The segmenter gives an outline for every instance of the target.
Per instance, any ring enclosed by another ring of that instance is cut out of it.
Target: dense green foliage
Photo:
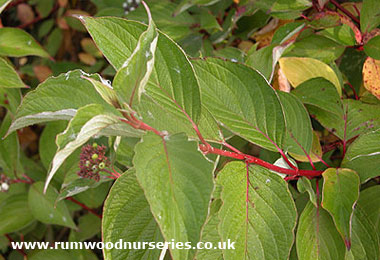
[[[346,2],[333,0],[188,0],[115,1],[101,0],[84,1],[64,0],[0,1],[0,103],[1,107],[0,180],[0,259],[123,259],[226,260],[254,259],[261,260],[318,260],[380,259],[380,28],[380,6],[376,0]],[[11,249],[11,241],[47,241],[53,246],[56,241],[117,243],[120,239],[131,242],[181,242],[193,245],[185,248],[127,249],[108,248],[91,250],[79,249],[63,250]],[[219,242],[233,241],[235,249],[217,248]],[[204,245],[211,242],[214,247],[196,248],[199,242]]]

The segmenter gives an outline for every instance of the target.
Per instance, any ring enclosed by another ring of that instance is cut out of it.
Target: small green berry
[[[99,157],[98,154],[94,153],[91,158],[94,160],[95,160]]]
[[[98,167],[100,168],[98,169],[104,169],[106,165],[105,164],[104,162],[101,162]]]
[[[97,170],[97,165],[93,165],[92,168],[93,171]]]
[[[86,167],[90,166],[91,163],[88,159],[85,163]]]
[[[95,148],[99,147],[98,146],[98,144],[97,143],[93,143],[92,147]]]

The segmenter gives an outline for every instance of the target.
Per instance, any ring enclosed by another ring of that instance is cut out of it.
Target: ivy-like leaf
[[[225,166],[218,176],[218,182],[222,187],[221,198],[223,203],[219,212],[220,223],[219,226],[219,232],[221,236],[221,241],[226,242],[228,238],[235,243],[235,250],[223,250],[224,259],[287,259],[290,253],[294,238],[294,231],[296,223],[296,208],[286,183],[281,177],[259,166],[249,166],[248,169],[244,163],[240,162],[231,162]]]
[[[184,134],[179,134],[168,136],[162,138],[152,133],[148,133],[143,138],[141,143],[137,144],[133,161],[136,171],[137,178],[144,192],[153,214],[159,226],[166,241],[184,241],[196,244],[200,239],[200,233],[206,219],[209,205],[213,188],[213,175],[212,177],[213,165],[202,154],[198,149],[197,143],[189,140]],[[193,259],[195,253],[195,249],[177,249],[169,248],[173,259],[178,260]]]
[[[112,187],[105,202],[102,223],[102,235],[104,243],[111,242],[116,243],[121,239],[125,241],[139,241],[160,242],[164,241],[159,228],[150,210],[150,207],[146,199],[143,191],[137,181],[134,170],[130,170],[119,177]],[[160,254],[160,249],[130,250],[104,249],[104,255],[105,259],[157,259]]]
[[[351,245],[351,223],[354,207],[359,197],[359,188],[360,182],[359,177],[355,171],[348,169],[340,169],[328,168],[323,174],[324,183],[323,184],[323,192],[322,190],[323,197],[321,205],[325,209],[332,215],[335,224],[338,230],[345,242],[347,248],[350,249]]]
[[[285,121],[281,105],[278,96],[265,79],[256,71],[244,65],[213,58],[205,60],[197,60],[193,61],[200,84],[202,96],[202,102],[219,123],[236,134],[252,142],[270,150],[277,151],[277,146],[282,147],[285,130]]]

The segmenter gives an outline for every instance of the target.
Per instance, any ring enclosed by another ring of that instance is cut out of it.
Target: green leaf
[[[323,192],[322,190],[323,197],[321,206],[330,213],[338,230],[345,242],[347,248],[350,249],[351,241],[351,221],[354,207],[359,197],[359,190],[360,182],[359,177],[355,171],[348,169],[340,169],[330,168],[323,172]]]
[[[147,30],[140,35],[137,45],[130,57],[125,61],[123,65],[118,71],[114,79],[113,84],[115,91],[122,102],[129,104],[130,108],[134,104],[132,103],[139,104],[142,93],[145,92],[145,87],[149,79],[153,69],[155,61],[155,55],[158,38],[158,32],[156,31],[156,27],[153,21],[148,7],[146,7],[149,19],[149,24]]]
[[[206,60],[197,60],[193,61],[200,84],[203,104],[210,112],[219,123],[236,134],[254,143],[270,150],[277,151],[275,144],[279,147],[282,147],[285,130],[285,122],[283,113],[279,99],[276,93],[262,76],[254,70],[246,66],[231,62],[226,62],[219,59],[210,58]]]
[[[0,141],[0,163],[1,171],[8,176],[15,176],[22,173],[22,167],[20,164],[20,147],[17,133],[12,133],[5,138]],[[0,130],[0,136],[4,136],[11,123],[11,117],[9,112],[3,119],[1,123]]]
[[[73,230],[71,230],[69,238],[69,241],[83,241],[88,240],[93,237],[99,233],[100,233],[101,227],[101,220],[99,217],[89,213],[80,217],[78,220],[78,229],[77,231]]]
[[[76,70],[57,76],[59,77],[52,77],[43,82],[34,90],[28,93],[23,99],[22,103],[18,109],[16,116],[8,132],[9,133],[29,125],[36,124],[44,122],[60,120],[70,120],[75,114],[77,109],[83,106],[94,103],[101,104],[107,108],[107,111],[113,111],[111,106],[105,102],[97,92],[89,81],[80,77],[85,74],[85,73],[80,70]],[[92,76],[98,79],[100,77]]]
[[[141,140],[137,138],[133,138],[123,137],[119,139],[121,140],[120,141],[116,141],[114,142],[118,142],[116,152],[116,161],[124,166],[128,167],[132,167],[132,159],[134,155],[134,148],[136,144]]]
[[[103,113],[104,109],[101,105],[95,104],[91,104],[78,109],[76,114],[69,123],[65,131],[57,136],[56,141],[58,148],[56,153],[52,161],[45,185],[45,190],[49,183],[59,168],[69,155],[75,151],[78,148],[84,144],[92,137],[97,134],[101,134],[103,130],[112,126],[120,123],[119,117],[113,114]],[[130,136],[135,137],[140,136],[142,131],[135,129],[125,123],[123,126],[125,131],[129,133]],[[118,132],[114,135],[120,135]]]
[[[200,233],[206,219],[209,205],[213,188],[213,175],[212,177],[213,165],[203,155],[198,149],[197,143],[193,141],[189,141],[186,135],[182,134],[173,135],[162,138],[152,133],[147,133],[135,149],[136,154],[133,160],[136,170],[137,178],[141,186],[150,205],[153,214],[159,226],[166,241],[173,239],[176,241],[184,241],[196,244],[200,239]],[[193,259],[195,253],[195,249],[183,250],[169,248],[173,259],[178,260]]]
[[[287,131],[285,138],[283,147],[287,149],[288,152],[294,153],[298,155],[309,155],[311,151],[313,139],[313,135],[311,121],[308,113],[306,109],[298,98],[292,94],[280,91],[279,90],[278,94],[284,111]]]
[[[245,164],[241,162],[231,162],[225,166],[223,170],[218,174],[218,183],[222,185],[221,199],[223,203],[219,212],[219,216],[220,220],[219,229],[222,241],[230,240],[235,242],[235,250],[223,250],[224,259],[287,259],[290,253],[294,238],[294,231],[296,224],[296,208],[286,183],[281,177],[261,167],[252,165],[247,169]]]
[[[221,199],[214,199],[210,206],[210,213],[205,223],[204,227],[202,231],[202,237],[201,241],[204,243],[209,242],[213,243],[213,245],[217,245],[221,240],[218,228],[220,222],[218,214],[221,204]],[[220,249],[210,248],[212,249],[202,249],[197,251],[196,259],[201,260],[223,260],[222,250]]]
[[[277,29],[276,30],[272,38],[271,44],[282,44],[288,40],[302,29],[305,25],[305,23],[298,21],[294,22],[293,22],[285,24]]]
[[[110,191],[104,206],[102,225],[103,235],[103,241],[116,243],[121,239],[125,241],[139,241],[160,242],[164,241],[159,228],[150,210],[150,207],[146,199],[142,189],[137,181],[134,170],[130,170],[117,179]],[[143,250],[119,250],[115,249],[104,249],[104,255],[105,259],[157,259],[160,254],[160,250],[156,249],[152,250],[147,249]]]
[[[156,52],[155,53],[155,64],[149,81],[141,98],[140,103],[136,110],[144,118],[144,122],[153,127],[161,131],[166,130],[173,133],[184,132],[188,134],[193,133],[191,125],[184,113],[185,111],[196,124],[200,119],[200,114],[201,110],[199,88],[198,83],[191,65],[185,54],[173,41],[163,34],[159,33]],[[82,21],[91,35],[98,47],[116,70],[120,69],[136,47],[139,37],[147,28],[145,25],[135,22],[117,18],[98,18],[82,17]]]
[[[321,208],[316,208],[310,201],[301,214],[299,221],[296,238],[296,244],[298,259],[301,260],[345,260],[345,247],[342,239],[335,227],[332,219],[328,212]]]
[[[289,57],[307,57],[316,59],[328,64],[329,63],[333,62],[341,56],[345,50],[345,46],[339,44],[334,41],[322,36],[313,34],[309,36],[304,38],[303,38],[292,45],[289,49],[284,56]]]
[[[12,0],[0,0],[0,13],[1,13]]]
[[[103,99],[109,104],[115,107],[116,108],[120,108],[120,106],[116,93],[113,89],[112,86],[109,85],[108,82],[104,81],[101,82],[92,78],[84,77],[82,77],[90,81],[96,90]]]
[[[302,193],[306,192],[309,194],[309,198],[315,207],[317,207],[317,200],[316,195],[311,182],[307,177],[302,177],[298,179],[297,184],[297,188],[300,193]]]
[[[380,35],[379,35],[370,39],[364,46],[364,50],[367,55],[377,60],[380,60]]]
[[[5,27],[0,29],[0,55],[3,56],[20,57],[24,56],[33,55],[47,58],[51,56],[35,41],[33,37],[23,30],[16,28]]]
[[[379,236],[375,228],[374,230],[374,225],[371,220],[358,202],[358,204],[354,210],[354,214],[352,218],[352,245],[351,249],[354,259],[361,259],[365,260],[378,259],[380,258],[380,252],[379,247],[380,243]],[[375,199],[374,196],[371,200]]]
[[[340,96],[342,92],[340,83],[338,78],[336,74],[333,69],[326,64],[318,60],[312,58],[300,57],[284,57],[279,60],[280,66],[283,72],[294,88],[298,87],[302,83],[312,78],[322,77],[328,80],[335,85]]]
[[[195,5],[206,6],[214,4],[220,1],[221,0],[182,0],[178,5],[173,15],[176,16],[180,14],[185,11],[191,7]]]
[[[57,149],[56,138],[57,135],[65,130],[67,126],[67,121],[54,121],[46,124],[40,137],[39,142],[39,155],[42,163],[45,169],[49,169],[49,167],[53,159]],[[74,174],[79,171],[79,157],[80,151],[78,150],[69,156],[67,160],[63,164],[55,175],[53,182],[58,182],[57,189],[64,182],[65,176],[69,175]],[[43,176],[46,177],[46,171]]]
[[[5,59],[1,58],[0,59],[0,88],[22,88],[26,87],[15,70],[14,69]]]
[[[345,99],[347,100],[343,100],[344,116],[337,116],[337,114],[327,113],[323,110],[316,109],[312,106],[308,107],[309,113],[316,116],[314,117],[326,128],[333,133],[338,137],[343,140],[349,140],[354,137],[372,131],[376,130],[380,128],[380,106],[378,105],[365,104],[359,100]]]
[[[345,156],[342,162],[342,167],[348,168],[352,169],[356,171],[360,177],[361,184],[365,182],[372,178],[376,177],[380,175],[379,171],[380,165],[380,129],[376,130],[377,131],[372,131],[359,137],[349,146]]]
[[[326,79],[322,78],[314,78],[301,83],[297,88],[292,91],[292,94],[296,95],[305,105],[311,105],[332,113],[337,114],[337,116],[343,117],[344,112],[343,107],[340,97],[335,87],[331,82]]]
[[[58,193],[55,189],[51,187],[43,194],[44,182],[35,182],[30,188],[28,198],[29,207],[34,217],[40,221],[46,224],[55,224],[72,228],[76,228],[75,224],[72,219],[64,201],[61,201],[55,204]]]
[[[12,88],[0,88],[0,106],[2,106],[4,107],[10,112],[14,115],[16,114],[16,111],[21,101],[21,93],[20,89]]]
[[[71,197],[92,188],[96,188],[103,183],[106,182],[110,181],[111,179],[105,177],[101,177],[99,182],[92,179],[90,179],[78,178],[71,182],[67,184],[63,184],[58,197],[57,196],[57,201],[58,201],[62,200],[68,197]]]
[[[361,191],[359,199],[357,205],[362,210],[368,218],[370,222],[372,222],[374,228],[377,232],[380,241],[380,185],[376,185]]]
[[[1,235],[14,232],[24,228],[33,222],[34,218],[28,206],[27,199],[27,195],[24,193],[19,193],[8,197],[0,203],[0,233]]]
[[[380,11],[378,7],[378,1],[376,0],[363,0],[363,2],[360,15],[360,28],[363,33],[370,32],[374,29],[380,25]]]

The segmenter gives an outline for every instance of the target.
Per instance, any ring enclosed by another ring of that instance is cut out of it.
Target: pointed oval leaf
[[[352,244],[351,251],[354,259],[361,259],[365,260],[378,259],[380,258],[380,243],[379,236],[375,228],[374,229],[374,224],[358,202],[358,204],[354,211],[354,214],[352,218]]]
[[[369,56],[374,59],[379,60],[380,60],[380,35],[379,35],[370,39],[364,46],[364,50],[368,56]]]
[[[26,87],[22,80],[21,80],[19,76],[12,66],[4,59],[0,57],[0,88],[22,88]]]
[[[48,53],[36,42],[32,36],[25,31],[21,29],[15,28],[5,27],[0,29],[0,55],[3,56],[21,57],[24,56],[32,55],[44,57],[50,57]]]
[[[145,88],[154,67],[155,59],[155,54],[158,38],[158,33],[155,25],[152,19],[149,9],[147,8],[149,24],[147,30],[142,33],[139,38],[136,47],[130,57],[125,62],[114,78],[113,85],[121,101],[128,104],[131,108],[134,103],[139,104],[142,93],[145,92]]]
[[[47,224],[54,224],[64,226],[71,228],[76,228],[75,224],[72,219],[69,211],[64,201],[61,201],[56,204],[56,200],[58,193],[53,187],[49,187],[44,195],[43,193],[44,187],[44,182],[35,182],[30,188],[28,198],[29,207],[34,217],[40,221]]]
[[[215,118],[218,122],[236,134],[254,143],[270,150],[277,151],[277,146],[282,147],[285,130],[285,122],[282,108],[276,93],[262,76],[254,70],[244,65],[213,58],[205,60],[197,60],[193,61],[200,84],[203,104]]]
[[[133,161],[136,171],[137,178],[141,186],[150,205],[153,214],[159,226],[166,241],[170,241],[173,239],[177,241],[190,242],[195,245],[200,239],[200,233],[206,219],[209,205],[213,188],[213,165],[203,155],[198,149],[197,143],[193,141],[189,141],[186,135],[182,134],[173,135],[162,138],[152,133],[148,133],[143,137],[142,142],[136,145],[135,154]],[[181,250],[169,248],[173,259],[178,260],[193,259],[195,253],[195,249],[185,249]]]
[[[33,222],[34,218],[29,208],[27,200],[27,194],[23,193],[18,194],[14,194],[8,197],[0,203],[0,234],[3,235],[9,233],[15,232],[27,226]]]
[[[320,77],[324,78],[328,80],[333,83],[337,90],[340,96],[342,93],[341,86],[338,78],[336,74],[333,69],[323,62],[316,59],[303,57],[284,57],[279,60],[280,67],[287,78],[292,85],[295,88],[302,83],[310,79]]]
[[[359,197],[359,188],[360,182],[359,177],[355,171],[348,169],[340,169],[330,168],[323,172],[323,190],[322,192],[323,196],[321,206],[330,213],[338,230],[345,242],[347,248],[350,249],[351,243],[351,223],[354,207]]]
[[[58,148],[56,153],[52,161],[45,185],[45,189],[46,189],[54,175],[65,160],[71,154],[78,148],[87,142],[93,136],[101,133],[101,131],[120,123],[119,117],[113,114],[103,113],[104,109],[101,105],[91,104],[79,109],[74,117],[72,118],[64,132],[58,135],[56,141]],[[123,127],[129,132],[132,137],[136,137],[140,136],[142,131],[135,129],[125,123]]]
[[[144,192],[137,181],[134,170],[130,170],[119,177],[112,187],[105,202],[102,223],[102,238],[105,243],[109,242],[116,243],[120,240],[127,241],[139,241],[160,242],[164,241],[159,228],[150,210],[150,207],[145,197]],[[104,255],[105,259],[157,259],[160,254],[160,249],[130,250],[122,250],[114,248],[115,249],[104,249]]]
[[[378,1],[376,0],[363,0],[363,2],[360,15],[360,28],[363,33],[370,32],[380,24],[380,11],[378,7]]]
[[[315,207],[317,207],[317,198],[311,182],[308,178],[304,177],[302,177],[298,179],[297,183],[297,187],[298,191],[302,193],[306,192],[309,194],[309,198]]]
[[[379,88],[380,80],[380,60],[376,60],[370,57],[368,57],[365,62],[363,66],[363,77],[364,87],[371,93],[379,99],[380,99],[380,86]]]
[[[301,214],[299,221],[296,238],[296,244],[298,259],[301,260],[345,260],[345,247],[342,239],[335,227],[332,219],[328,212],[321,208],[316,208],[310,201]]]
[[[51,77],[41,84],[34,90],[28,93],[24,98],[16,114],[16,116],[8,132],[9,133],[29,125],[50,121],[63,120],[70,120],[75,114],[77,109],[83,106],[94,103],[104,105],[107,109],[107,111],[113,111],[111,106],[105,102],[102,98],[96,91],[90,82],[80,77],[86,74],[80,70],[76,70],[57,76],[59,77]],[[94,76],[97,80],[99,77],[95,75]]]
[[[297,97],[290,93],[279,91],[278,93],[283,110],[285,115],[286,127],[287,130],[284,142],[283,148],[289,152],[294,153],[301,156],[310,155],[313,139],[313,135],[311,122],[310,117],[306,109],[302,103]]]
[[[225,242],[229,239],[235,242],[235,250],[223,250],[224,259],[287,259],[290,253],[294,238],[294,231],[296,223],[296,208],[286,183],[281,177],[259,166],[252,165],[247,168],[245,164],[241,162],[231,162],[225,166],[218,176],[218,182],[222,187],[221,198],[223,203],[220,210],[219,215],[220,220],[219,229],[222,241]]]
[[[191,132],[191,126],[183,113],[182,109],[186,112],[193,121],[197,123],[200,118],[200,101],[199,86],[192,67],[183,50],[169,38],[160,32],[159,34],[155,56],[154,69],[140,101],[141,105],[137,109],[146,123],[160,130],[176,130],[171,132],[183,131],[189,133]],[[117,71],[120,69],[136,48],[140,36],[148,27],[140,23],[118,18],[105,17],[101,18],[82,17],[82,21],[97,45],[104,55]]]
[[[378,131],[373,131],[361,136],[354,141],[348,148],[345,156],[342,162],[342,167],[349,168],[354,170],[358,173],[362,184],[372,178],[376,177],[380,175],[379,171],[380,167],[380,129],[376,130]]]

